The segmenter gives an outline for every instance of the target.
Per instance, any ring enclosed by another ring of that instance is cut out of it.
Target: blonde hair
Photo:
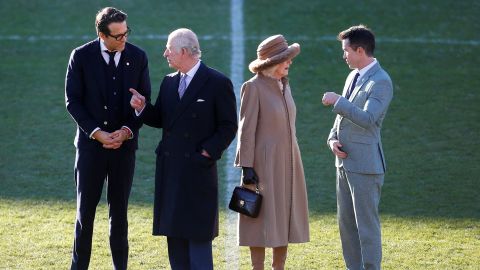
[[[259,71],[259,73],[261,73],[266,76],[269,77],[274,78],[276,79],[274,75],[277,68],[279,64],[275,64],[277,65],[274,65],[270,67],[268,67]]]

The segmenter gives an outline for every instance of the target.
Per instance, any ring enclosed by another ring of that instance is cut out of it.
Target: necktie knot
[[[105,50],[105,51],[109,56],[109,60],[108,65],[111,66],[115,67],[116,66],[114,58],[117,51],[111,51]]]

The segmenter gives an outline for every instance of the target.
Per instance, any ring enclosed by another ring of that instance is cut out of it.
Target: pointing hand
[[[132,99],[131,97],[130,103],[131,107],[135,109],[137,112],[141,112],[145,106],[145,97],[138,93],[135,89],[131,88],[129,90],[132,94]]]

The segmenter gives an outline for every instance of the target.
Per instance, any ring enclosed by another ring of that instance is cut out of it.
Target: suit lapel
[[[97,38],[96,45],[91,47],[91,52],[90,54],[91,60],[90,62],[94,64],[89,67],[93,69],[96,76],[98,87],[105,101],[107,98],[107,93],[105,77],[105,68],[104,70],[105,61],[101,53],[100,44],[99,38],[98,40]]]
[[[355,76],[355,72],[352,71],[348,76],[345,84],[344,87],[342,94],[343,97],[346,97],[347,92],[350,87]]]
[[[361,81],[357,81],[356,85],[349,99],[350,102],[352,102],[360,89],[361,89],[365,82],[369,80],[370,77],[378,71],[380,67],[378,63],[377,63],[371,67],[364,75],[360,80]]]
[[[208,78],[208,69],[202,62],[199,68],[192,79],[190,83],[186,89],[184,94],[175,109],[168,127],[171,127],[178,118],[185,110],[195,99],[195,98]],[[175,93],[177,93],[178,97],[178,92],[179,74],[177,74]]]
[[[132,78],[131,73],[133,70],[133,63],[134,63],[131,58],[130,50],[128,50],[128,44],[126,44],[125,48],[122,52],[120,60],[118,66],[118,68],[122,68],[123,72],[123,95],[124,99],[128,99],[128,104],[130,99],[131,95],[129,95],[129,88],[132,87],[130,80]]]

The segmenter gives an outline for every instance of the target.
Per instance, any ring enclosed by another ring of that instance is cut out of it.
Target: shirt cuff
[[[139,111],[135,110],[135,113],[137,117],[141,115],[146,106],[145,106]]]
[[[342,97],[343,96],[339,96],[339,97],[335,103],[334,103],[333,107],[337,106],[337,105],[339,101]]]
[[[96,139],[94,138],[93,138],[93,134],[97,131],[101,129],[98,127],[96,128],[90,133],[89,138],[91,139]]]
[[[128,139],[132,139],[133,138],[133,134],[132,130],[128,127],[126,126],[122,126],[122,129],[124,129],[128,130],[128,132],[130,135]]]

